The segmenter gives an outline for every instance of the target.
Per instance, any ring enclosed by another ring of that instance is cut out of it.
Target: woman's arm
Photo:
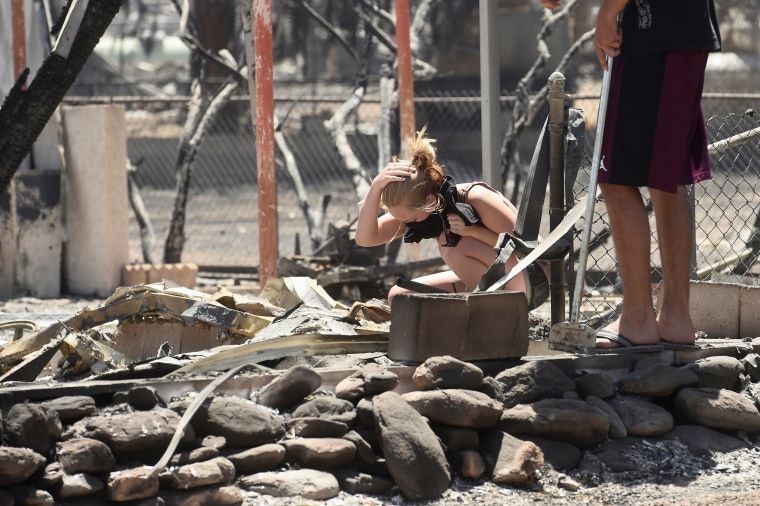
[[[479,185],[472,188],[468,194],[467,201],[476,211],[481,218],[482,226],[465,226],[463,220],[458,215],[452,214],[447,217],[451,227],[451,231],[459,235],[472,237],[491,246],[495,246],[500,233],[505,232],[513,233],[517,218],[517,210],[513,204],[501,194],[490,190],[485,187]]]
[[[378,217],[381,204],[382,191],[389,183],[402,180],[410,175],[414,169],[408,162],[391,162],[382,169],[372,182],[365,199],[360,208],[355,234],[355,240],[358,246],[369,247],[387,243],[404,233],[405,224],[395,218],[389,214]]]

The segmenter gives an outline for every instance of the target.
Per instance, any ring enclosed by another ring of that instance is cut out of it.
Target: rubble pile
[[[378,495],[400,493],[409,500],[441,497],[454,480],[483,480],[540,493],[542,479],[548,467],[564,472],[562,487],[569,491],[592,485],[603,472],[634,473],[643,466],[625,451],[626,446],[645,440],[651,448],[674,440],[699,457],[745,447],[760,430],[760,414],[757,403],[760,375],[760,357],[748,346],[741,357],[713,356],[674,366],[649,357],[632,358],[630,371],[616,378],[607,372],[582,370],[574,361],[526,360],[489,375],[480,367],[449,356],[434,357],[414,368],[410,390],[399,392],[399,378],[383,361],[367,361],[329,390],[323,387],[320,371],[308,365],[295,365],[283,370],[247,398],[208,390],[164,400],[155,387],[138,386],[103,399],[79,395],[15,403],[3,412],[3,445],[0,450],[0,504],[107,504],[161,499],[161,504],[237,504],[264,495],[322,500],[337,496],[341,492]],[[668,473],[698,472],[672,465],[666,458],[646,463]],[[242,368],[237,374],[259,374]]]
[[[387,357],[388,306],[368,302],[338,309],[312,282],[290,280],[270,292],[267,300],[240,300],[224,291],[211,295],[147,285],[120,290],[100,308],[88,309],[39,331],[18,337],[0,349],[0,505],[92,504],[257,504],[269,497],[291,497],[297,500],[326,500],[344,494],[381,498],[399,495],[410,501],[441,498],[458,483],[491,483],[546,499],[550,489],[578,495],[614,474],[633,480],[645,475],[689,480],[703,471],[684,455],[704,460],[707,467],[713,454],[754,447],[760,437],[760,339],[703,345],[700,350],[582,356],[567,354],[468,363],[448,355],[433,356],[420,364],[396,364]],[[328,368],[331,356],[340,367]]]

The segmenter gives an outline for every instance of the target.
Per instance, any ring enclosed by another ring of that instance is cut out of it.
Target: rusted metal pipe
[[[565,166],[565,138],[567,131],[567,96],[565,92],[566,79],[561,73],[555,72],[550,77],[549,107],[550,107],[548,127],[549,139],[549,160],[550,170],[549,177],[550,193],[549,197],[550,211],[550,229],[555,229],[563,219],[566,211],[565,184],[564,180]],[[551,318],[552,324],[566,320],[565,299],[566,282],[565,277],[565,263],[564,259],[550,261],[550,282]]]
[[[401,158],[408,158],[409,154],[407,140],[415,134],[415,118],[412,61],[410,42],[410,9],[408,0],[395,0],[397,45],[399,113],[400,121]]]
[[[258,198],[259,240],[259,274],[260,286],[263,290],[269,277],[278,276],[277,261],[277,193],[275,173],[274,102],[273,83],[273,52],[271,0],[254,0],[253,8],[255,92],[256,96],[256,142]]]
[[[14,80],[17,80],[27,65],[26,48],[24,0],[12,0],[11,8],[12,26],[12,43],[14,70]]]

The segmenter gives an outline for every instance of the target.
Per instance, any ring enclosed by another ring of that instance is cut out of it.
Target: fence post
[[[412,61],[410,42],[410,8],[408,0],[395,0],[397,52],[399,91],[400,143],[402,158],[408,159],[410,154],[407,142],[415,133],[415,118]]]
[[[549,198],[550,218],[550,229],[555,229],[563,219],[566,211],[565,185],[564,181],[565,171],[564,162],[565,156],[565,139],[567,132],[567,103],[568,97],[565,92],[566,77],[558,72],[554,72],[549,79],[550,84],[549,103],[550,108],[548,125],[549,141],[549,159],[550,171],[549,176],[550,194]],[[551,320],[553,324],[566,320],[565,303],[566,282],[565,277],[565,263],[564,259],[550,261]]]
[[[263,289],[269,277],[277,277],[277,194],[275,172],[274,107],[273,88],[273,61],[272,16],[271,0],[253,0],[254,60],[256,104],[256,144],[258,199],[259,237],[259,277],[261,290]]]

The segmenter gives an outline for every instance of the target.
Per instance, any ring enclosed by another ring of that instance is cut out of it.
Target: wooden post
[[[277,194],[275,172],[274,105],[273,90],[273,61],[272,16],[271,0],[254,0],[253,5],[254,48],[255,56],[256,131],[257,176],[258,186],[259,250],[259,272],[260,288],[263,289],[269,277],[278,276],[277,263],[278,256],[277,245]]]
[[[408,0],[395,0],[398,74],[399,88],[398,94],[399,98],[400,135],[401,157],[408,160],[410,154],[407,144],[408,139],[414,135],[415,131],[414,93],[413,84],[412,59],[410,43],[410,9]]]
[[[12,0],[11,8],[12,20],[12,43],[14,70],[14,80],[17,80],[27,65],[26,48],[24,0]]]

